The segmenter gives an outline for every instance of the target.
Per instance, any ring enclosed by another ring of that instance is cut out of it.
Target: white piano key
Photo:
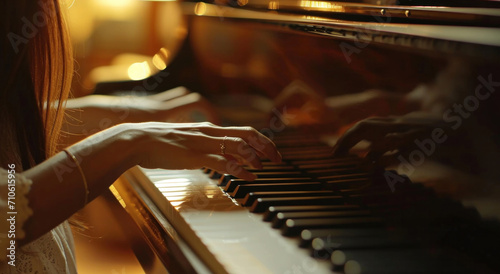
[[[142,185],[163,213],[181,236],[208,267],[216,273],[327,273],[331,273],[330,262],[312,259],[306,250],[299,248],[297,239],[284,238],[278,230],[272,229],[269,223],[263,222],[261,214],[250,213],[247,209],[239,206],[236,201],[227,196],[216,184],[216,180],[209,179],[201,170],[183,171],[151,170],[136,168],[130,171]],[[185,184],[182,191],[174,187],[176,195],[170,196],[168,182]],[[181,191],[185,196],[177,195]]]

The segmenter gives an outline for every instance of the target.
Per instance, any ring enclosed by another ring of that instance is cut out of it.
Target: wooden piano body
[[[473,118],[463,121],[473,125],[468,130],[472,140],[483,133],[485,148],[480,148],[476,159],[456,169],[430,159],[408,174],[413,182],[423,182],[401,192],[431,190],[428,202],[446,208],[433,226],[422,228],[403,227],[406,239],[413,232],[416,239],[424,238],[421,250],[405,244],[397,245],[382,243],[358,247],[345,244],[311,258],[311,248],[300,248],[298,237],[286,237],[262,219],[263,213],[251,213],[248,207],[241,207],[242,199],[233,199],[210,177],[201,171],[176,171],[131,169],[110,188],[121,204],[137,234],[130,236],[137,256],[147,273],[483,273],[494,273],[500,271],[491,243],[499,243],[500,202],[496,153],[499,149],[499,98],[495,91],[500,88],[500,5],[493,1],[477,1],[474,8],[431,6],[407,1],[398,5],[393,1],[380,1],[372,3],[350,3],[319,1],[265,1],[239,0],[224,2],[161,2],[157,4],[159,17],[169,15],[164,10],[182,11],[184,16],[177,28],[168,28],[184,39],[177,44],[168,41],[157,57],[168,66],[150,79],[155,82],[157,92],[180,85],[201,93],[215,105],[225,125],[252,125],[264,131],[284,146],[286,165],[295,168],[310,164],[328,164],[328,153],[339,127],[371,115],[400,114],[401,110],[387,111],[383,102],[374,100],[375,107],[339,114],[339,118],[348,121],[343,124],[332,124],[322,109],[301,109],[292,103],[289,112],[296,107],[303,120],[288,122],[307,125],[290,130],[269,123],[270,114],[282,111],[273,107],[285,90],[298,89],[315,100],[379,90],[404,95],[424,87],[434,86],[426,96],[447,99],[468,106]],[[379,236],[363,214],[362,225],[351,229],[369,231],[356,239],[369,243]],[[137,87],[140,82],[98,84],[96,92]],[[308,168],[298,170],[325,185],[328,175]],[[326,234],[315,245],[356,238],[344,235],[337,237]],[[367,217],[393,216],[362,203],[362,209],[377,213]],[[341,250],[345,260],[334,265],[331,252]],[[410,196],[401,193],[404,201],[394,205],[402,208],[413,203]],[[409,206],[409,210],[396,211],[396,215],[415,214],[415,218],[422,215]],[[464,213],[455,222],[440,221],[450,214],[454,217],[457,211]],[[332,233],[350,233],[340,226],[331,225]],[[385,186],[385,192],[400,196],[383,182],[371,186]],[[398,233],[399,229],[387,225],[384,229]],[[339,195],[341,189],[331,189],[333,195]],[[353,204],[347,198],[343,204]],[[434,210],[425,208],[428,215]],[[488,90],[488,98],[481,97]]]

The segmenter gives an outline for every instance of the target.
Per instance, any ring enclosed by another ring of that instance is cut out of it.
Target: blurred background
[[[186,34],[186,30],[178,3],[165,1],[113,0],[63,0],[67,10],[67,18],[76,59],[75,76],[73,86],[73,93],[75,97],[90,94],[94,90],[96,83],[112,81],[139,80],[146,78],[159,69],[163,69],[165,57],[173,54]],[[162,58],[156,57],[153,65],[153,57],[162,51]]]

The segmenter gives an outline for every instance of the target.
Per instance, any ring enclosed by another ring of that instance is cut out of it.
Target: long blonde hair
[[[58,0],[18,0],[14,1],[2,1],[0,8],[5,13],[0,20],[2,25],[0,31],[1,38],[0,49],[2,56],[0,63],[0,82],[3,87],[0,93],[0,107],[1,116],[0,121],[5,130],[6,134],[0,137],[2,148],[0,152],[0,162],[4,164],[14,162],[21,164],[26,169],[42,161],[46,158],[56,153],[59,134],[64,117],[64,104],[68,97],[70,91],[73,72],[73,59],[71,45],[63,13]]]

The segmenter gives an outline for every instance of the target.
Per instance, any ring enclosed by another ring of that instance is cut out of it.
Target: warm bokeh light
[[[268,5],[268,9],[273,10],[278,10],[279,8],[279,2],[277,1],[270,1]]]
[[[67,14],[67,20],[69,27],[71,36],[73,43],[77,44],[85,42],[91,35],[94,29],[95,15],[91,12],[92,8],[90,1],[83,1],[75,3],[75,2],[69,0],[65,0],[66,4],[64,5],[68,7]]]
[[[112,18],[116,20],[121,20],[130,18],[137,14],[137,8],[139,4],[139,1],[133,0],[92,0],[88,2],[92,2],[98,18],[108,18],[106,19]]]
[[[153,56],[152,61],[153,65],[159,70],[164,70],[167,66],[167,65],[169,58],[170,55],[168,50],[164,47],[160,49],[160,51]]]
[[[302,0],[304,1],[300,1],[300,6],[305,8],[320,9],[318,10],[325,9],[332,11],[338,12],[342,12],[344,11],[344,7],[343,6],[336,3],[333,3],[325,1],[316,1]]]
[[[148,62],[144,61],[145,62],[135,63],[134,63],[128,67],[128,76],[133,80],[141,80],[146,78],[150,76],[151,74],[151,70],[149,66]]]
[[[184,21],[183,12],[179,3],[172,1],[106,0],[61,0],[63,9],[67,12],[67,21],[77,64],[75,80],[73,86],[75,96],[79,96],[92,93],[98,83],[143,79],[166,68],[179,49],[187,34],[187,27]],[[132,54],[137,56],[129,58]]]
[[[116,8],[121,8],[129,6],[133,4],[133,2],[137,2],[133,0],[91,0],[94,2],[98,5],[111,7]]]
[[[117,41],[114,46],[134,46],[143,38],[141,34],[146,26],[147,18],[143,17],[147,9],[148,5],[140,1],[132,0],[92,0],[80,1],[64,0],[64,4],[67,8],[67,19],[72,39],[75,44],[86,43],[89,39],[96,40],[94,43],[103,41],[104,43],[109,44],[107,38],[113,41]],[[122,43],[123,37],[135,37],[135,43],[131,40],[126,43]]]

